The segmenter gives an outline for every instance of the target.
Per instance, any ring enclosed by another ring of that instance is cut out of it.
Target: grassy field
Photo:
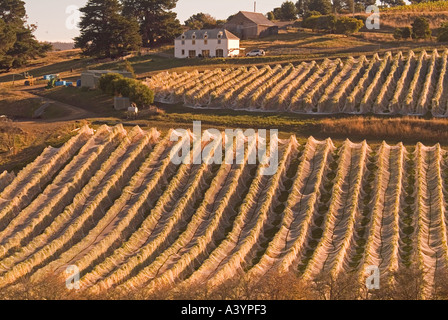
[[[202,121],[204,128],[216,128],[220,130],[227,128],[254,128],[279,129],[282,138],[293,134],[298,136],[299,140],[305,141],[310,135],[320,139],[331,137],[339,142],[348,139],[359,142],[366,139],[371,143],[381,143],[383,139],[392,144],[401,141],[411,145],[419,141],[429,144],[439,143],[448,147],[448,119],[433,119],[427,120],[414,117],[387,116],[383,117],[368,116],[368,117],[337,115],[330,118],[326,116],[315,116],[284,113],[272,113],[208,109],[192,109],[179,104],[172,105],[159,103],[155,105],[164,112],[156,115],[140,115],[136,121],[127,121],[125,112],[112,109],[112,98],[102,94],[98,91],[86,91],[73,88],[57,88],[41,93],[46,97],[83,108],[95,114],[95,118],[89,119],[93,123],[106,123],[110,125],[130,122],[147,128],[156,127],[164,132],[171,128],[192,128],[193,121]]]
[[[38,109],[41,104],[41,99],[37,98],[34,96],[24,91],[19,91],[11,90],[4,88],[0,88],[0,115],[6,115],[10,117],[17,118],[32,118],[34,111]]]
[[[74,129],[79,127],[87,122],[82,122],[41,123],[23,123],[13,122],[0,124],[0,173],[5,170],[17,172],[37,157],[48,146],[59,147],[75,134]]]

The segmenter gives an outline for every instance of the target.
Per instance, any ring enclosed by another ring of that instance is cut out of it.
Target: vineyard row
[[[304,62],[296,66],[289,64],[285,66],[243,67],[238,68],[209,70],[201,73],[197,71],[178,73],[161,72],[146,81],[147,85],[154,90],[157,102],[180,103],[197,108],[222,108],[255,111],[286,112],[309,114],[370,114],[387,115],[391,114],[412,115],[424,115],[429,113],[436,117],[448,117],[448,76],[447,69],[448,49],[439,54],[435,49],[432,53],[422,52],[416,55],[412,50],[406,54],[400,52],[394,55],[389,52],[380,57],[376,54],[370,60],[365,57],[332,60],[326,59],[322,63]]]
[[[102,126],[95,132],[87,127],[59,149],[50,148],[15,176],[7,173],[0,174],[0,288],[5,288],[28,276],[33,280],[43,279],[49,274],[63,275],[67,266],[76,265],[80,270],[82,287],[95,292],[117,287],[127,289],[145,287],[150,290],[181,283],[218,285],[228,279],[246,274],[257,278],[271,272],[293,271],[306,279],[312,279],[322,274],[337,275],[352,271],[363,281],[368,266],[378,266],[385,281],[392,281],[392,273],[412,264],[422,270],[429,289],[438,273],[448,267],[447,215],[448,179],[448,152],[439,146],[427,147],[419,143],[414,148],[406,148],[401,144],[391,146],[385,143],[372,147],[365,142],[359,143],[345,142],[337,147],[331,140],[319,141],[311,138],[301,146],[294,137],[279,142],[279,168],[273,176],[262,175],[262,165],[248,164],[248,155],[255,146],[254,140],[247,143],[245,161],[241,164],[206,164],[216,151],[216,146],[207,149],[207,143],[198,146],[207,151],[203,164],[174,164],[169,157],[182,146],[155,130],[144,131],[137,127],[127,132],[120,126],[112,127]]]

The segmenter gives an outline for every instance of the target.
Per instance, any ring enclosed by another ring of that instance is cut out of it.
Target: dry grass
[[[78,121],[74,122],[48,123],[36,123],[2,122],[0,125],[0,171],[3,172],[5,170],[17,172],[40,155],[46,146],[50,146],[59,147],[75,134],[74,129],[82,126],[87,123],[84,121]]]
[[[13,118],[32,118],[34,111],[38,109],[41,104],[41,99],[34,96],[30,94],[25,91],[18,91],[3,87],[4,88],[0,88],[0,115],[6,115]]]
[[[350,36],[331,34],[321,34],[303,30],[292,29],[278,35],[254,40],[248,40],[242,41],[241,46],[245,48],[246,52],[260,48],[266,50],[268,55],[274,56],[279,55],[291,55],[315,53],[319,53],[326,52],[330,53],[337,52],[351,48],[354,52],[358,49],[372,44],[365,40]]]
[[[230,280],[216,288],[209,288],[203,285],[192,287],[186,287],[182,285],[171,287],[160,288],[157,292],[147,293],[144,288],[131,291],[110,290],[100,294],[94,294],[88,293],[84,290],[66,290],[64,278],[46,277],[38,282],[32,282],[28,279],[24,279],[9,288],[0,290],[0,300],[244,300],[360,300],[420,300],[423,293],[422,289],[424,285],[423,274],[418,270],[411,268],[401,270],[397,273],[392,275],[392,282],[382,278],[380,290],[367,290],[363,284],[359,282],[354,274],[344,274],[335,279],[325,274],[311,281],[302,280],[292,273],[279,275],[275,274],[266,275],[258,280],[247,279],[243,277]],[[446,273],[438,275],[437,286],[428,298],[435,300],[448,299],[448,279]]]

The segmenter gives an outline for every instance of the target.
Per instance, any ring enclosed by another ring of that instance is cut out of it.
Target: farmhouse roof
[[[175,39],[180,40],[181,40],[183,35],[184,37],[185,35],[185,39],[192,39],[194,34],[196,37],[196,39],[204,39],[204,36],[207,35],[208,39],[218,39],[218,35],[222,33],[222,39],[228,39],[239,40],[239,38],[235,35],[229,31],[225,29],[205,29],[203,30],[190,30],[186,31],[180,36]]]
[[[259,13],[243,11],[240,11],[239,14],[243,15],[245,18],[249,20],[258,25],[269,26],[275,26],[275,24],[264,16],[263,14]],[[229,21],[229,23],[232,23],[232,21]]]

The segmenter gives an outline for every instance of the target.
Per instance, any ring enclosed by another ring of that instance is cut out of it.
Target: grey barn
[[[274,23],[266,18],[263,14],[259,13],[241,11],[230,19],[224,26],[224,28],[230,31],[238,36],[242,39],[246,39],[255,38],[278,34],[278,26]]]

